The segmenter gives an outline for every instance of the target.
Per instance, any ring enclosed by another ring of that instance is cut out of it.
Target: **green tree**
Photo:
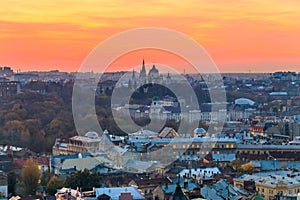
[[[53,176],[47,184],[46,187],[46,192],[51,195],[54,195],[56,193],[57,189],[59,189],[63,187],[64,185],[64,180],[61,178],[54,176]]]
[[[8,178],[7,176],[8,180],[7,180],[8,182],[8,193],[14,195],[15,193],[15,186],[17,182],[16,176],[15,172],[12,171],[8,173]]]
[[[27,160],[22,170],[22,181],[24,189],[25,194],[35,194],[39,185],[39,181],[40,173],[39,171],[37,162],[31,158]]]
[[[83,191],[92,190],[93,187],[100,187],[102,183],[102,178],[99,173],[93,172],[92,174],[89,170],[85,169],[83,171],[79,171],[75,173],[68,176],[65,183],[67,187],[75,188],[80,187],[78,188],[82,188]]]
[[[49,170],[45,171],[44,171],[41,176],[40,181],[41,179],[40,184],[41,186],[45,187],[49,181],[50,179],[50,175]]]

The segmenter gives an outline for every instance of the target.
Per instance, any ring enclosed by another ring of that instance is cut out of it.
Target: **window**
[[[174,143],[173,148],[174,149],[176,149],[176,145]]]
[[[273,190],[269,190],[269,194],[273,194]]]
[[[226,148],[229,148],[229,144],[226,144]]]

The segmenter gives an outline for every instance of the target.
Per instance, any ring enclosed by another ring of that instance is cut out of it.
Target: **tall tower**
[[[140,78],[146,78],[146,72],[144,59],[143,58],[142,67],[142,68],[140,72]]]
[[[133,68],[132,75],[132,80],[135,80],[135,72]]]

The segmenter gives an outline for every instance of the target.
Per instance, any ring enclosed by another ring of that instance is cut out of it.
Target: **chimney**
[[[184,184],[184,188],[187,189],[188,185],[188,181],[189,180],[185,179]]]

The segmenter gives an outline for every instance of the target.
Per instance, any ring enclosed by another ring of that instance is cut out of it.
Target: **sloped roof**
[[[141,172],[146,172],[148,168],[152,167],[154,163],[155,162],[147,161],[142,161],[138,160],[128,159],[126,163],[126,167],[131,168],[137,170]]]
[[[173,128],[169,127],[166,127],[160,132],[159,137],[174,137],[178,136],[178,134]]]
[[[145,199],[143,195],[141,195],[141,194],[136,188],[132,187],[114,187],[112,188],[95,188],[96,195],[97,197],[103,194],[105,194],[111,197],[112,200],[119,200],[119,196],[123,193],[130,193],[133,197],[134,200],[143,200]]]
[[[159,178],[147,179],[149,178],[143,179],[134,179],[134,181],[140,189],[141,188],[145,186],[148,187],[151,185],[155,186],[169,184],[171,183],[170,179],[169,179],[165,177],[161,177],[163,178]]]
[[[179,184],[178,183],[174,192],[169,199],[170,200],[189,200],[189,199],[183,192]]]
[[[82,170],[86,169],[91,170],[98,166],[99,165],[105,163],[110,163],[112,162],[103,156],[100,156],[96,157],[90,157],[82,158],[66,159],[62,164],[62,165],[61,169],[64,170],[70,169],[75,167],[73,166],[76,166],[76,170]]]
[[[188,183],[185,188],[184,185],[185,187],[184,183],[184,179],[182,178],[179,179],[183,181],[179,181],[181,182],[179,183],[181,187],[187,190],[191,191],[197,188],[199,188],[199,186],[197,185],[190,179],[187,180]],[[161,186],[163,191],[164,191],[165,194],[170,194],[174,192],[176,190],[177,184],[173,183],[174,184],[165,185]]]
[[[241,198],[241,194],[245,195],[245,196],[249,195],[244,192],[245,191],[240,191],[238,188],[233,186],[226,181],[227,180],[222,179],[215,184],[211,186],[206,186],[202,188],[201,189],[201,195],[204,197],[208,200],[222,200],[224,199],[237,200]]]

